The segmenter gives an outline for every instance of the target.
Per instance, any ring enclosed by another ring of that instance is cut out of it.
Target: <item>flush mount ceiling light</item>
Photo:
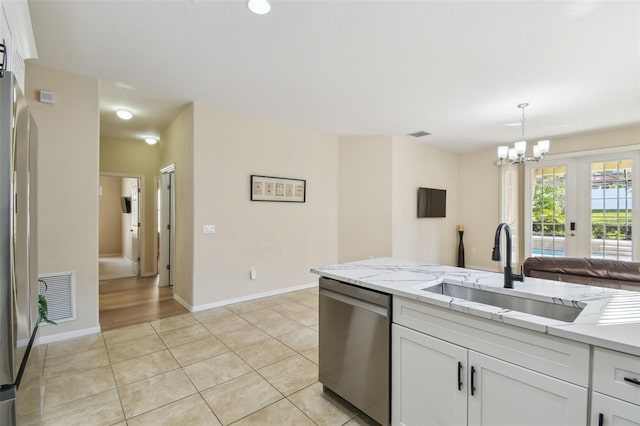
[[[118,109],[116,112],[116,114],[120,119],[125,120],[129,120],[133,117],[133,113],[129,110],[125,109]]]
[[[521,124],[522,132],[520,141],[515,142],[513,148],[506,146],[498,146],[498,152],[499,164],[523,164],[527,162],[540,161],[549,152],[550,144],[550,140],[541,140],[532,148],[533,152],[533,157],[526,157],[525,123],[525,108],[530,105],[527,103],[522,103],[516,106],[522,110],[522,119]]]
[[[270,4],[268,0],[247,0],[247,6],[249,10],[255,14],[262,15],[269,13],[271,8]]]
[[[155,145],[158,141],[158,138],[154,137],[145,137],[144,140],[147,144],[151,145]]]

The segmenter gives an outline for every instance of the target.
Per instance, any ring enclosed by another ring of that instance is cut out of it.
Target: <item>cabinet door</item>
[[[640,406],[633,404],[595,392],[593,392],[591,414],[591,426],[640,426]]]
[[[534,425],[585,425],[587,421],[587,389],[472,351],[469,351],[469,399],[468,403],[469,425],[499,426]]]
[[[394,324],[392,328],[392,424],[409,426],[440,425],[467,425],[467,387],[465,382],[466,370],[467,349],[443,341]]]

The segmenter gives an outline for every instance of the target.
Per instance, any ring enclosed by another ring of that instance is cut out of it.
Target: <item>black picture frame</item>
[[[258,175],[250,175],[250,201],[257,201],[280,202],[302,203],[306,202],[306,179],[299,179],[278,177]]]

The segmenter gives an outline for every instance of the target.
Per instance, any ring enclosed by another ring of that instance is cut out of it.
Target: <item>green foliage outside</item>
[[[532,207],[532,229],[534,235],[556,236],[561,237],[565,235],[565,188],[562,176],[549,175],[538,177],[534,189]],[[630,240],[632,231],[631,210],[592,210],[592,238],[597,239]],[[554,177],[556,181],[556,186],[552,185]]]
[[[563,178],[563,176],[546,175],[537,178],[536,186],[534,188],[532,207],[532,215],[533,231],[534,235],[564,236],[565,232],[565,185],[556,183],[557,187],[553,185],[553,179]]]

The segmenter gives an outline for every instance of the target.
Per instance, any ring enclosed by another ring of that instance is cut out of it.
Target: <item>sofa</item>
[[[600,259],[563,257],[529,257],[523,264],[524,276],[574,283],[628,290],[640,291],[640,262],[634,262]]]

